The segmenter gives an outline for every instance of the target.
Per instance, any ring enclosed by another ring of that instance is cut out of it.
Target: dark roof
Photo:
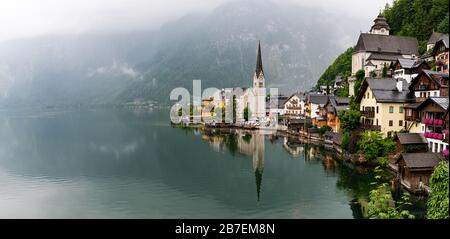
[[[256,76],[259,77],[261,73],[264,75],[263,69],[262,58],[260,42],[258,44],[257,58],[256,69],[255,73],[256,71]]]
[[[442,156],[440,154],[436,153],[405,153],[401,155],[403,156],[402,157],[405,162],[407,168],[412,169],[431,169],[438,165],[442,160]]]
[[[416,38],[410,37],[397,36],[387,35],[371,34],[367,33],[361,33],[355,48],[355,52],[364,51],[368,52],[389,53],[398,54],[400,55],[411,54],[419,55],[418,48],[418,42]]]
[[[397,138],[402,145],[419,144],[428,144],[427,141],[422,134],[418,133],[397,133]]]
[[[324,133],[324,137],[328,138],[329,139],[335,138],[334,137],[334,136],[336,133],[329,131],[328,131]]]
[[[439,49],[439,45],[443,44],[447,50],[449,47],[449,36],[447,35],[443,35],[440,40],[437,41],[433,50],[433,55],[436,55],[436,51]]]
[[[419,106],[419,103],[412,103],[410,104],[406,104],[404,107],[404,108],[415,109]]]
[[[309,94],[308,97],[308,101],[312,103],[320,105],[324,105],[326,104],[328,100],[328,96],[326,95],[313,94]]]
[[[402,69],[413,69],[419,67],[420,65],[425,63],[426,64],[425,60],[421,59],[418,60],[412,59],[399,58],[396,63],[396,64],[399,63]]]
[[[428,98],[417,106],[417,109],[421,109],[430,103],[434,103],[441,107],[443,110],[447,110],[449,106],[449,98],[447,97],[430,97]]]
[[[311,119],[307,118],[305,119],[289,119],[288,123],[289,125],[294,124],[300,124],[311,123]]]
[[[443,36],[441,35],[445,35],[443,33],[435,32],[433,32],[430,37],[427,43],[428,44],[434,44]]]
[[[388,24],[386,19],[382,13],[380,11],[380,13],[374,21],[374,25],[371,28],[371,30],[375,29],[379,29],[384,28],[388,30],[390,30],[389,24]]]
[[[449,73],[440,72],[436,71],[427,70],[423,70],[412,80],[409,86],[409,89],[412,90],[414,89],[415,83],[416,85],[419,81],[422,75],[426,75],[428,78],[432,80],[436,83],[441,87],[448,87],[448,85],[446,86],[442,86],[441,83],[440,79],[445,78],[449,79]]]
[[[377,102],[382,102],[403,103],[413,101],[413,99],[408,98],[408,83],[404,79],[400,79],[396,80],[391,78],[367,78],[362,85],[361,90],[356,99],[359,103],[366,92],[368,86],[372,90]],[[402,81],[402,90],[400,93],[397,88],[397,81]]]
[[[332,140],[334,144],[338,145],[342,145],[342,134],[338,133],[334,134],[334,135]]]
[[[329,96],[328,102],[326,104],[326,108],[328,112],[332,112],[336,115],[338,111],[349,109],[349,106],[350,98],[344,97]]]
[[[379,60],[392,61],[396,61],[400,58],[402,58],[402,55],[396,54],[387,54],[373,53],[367,58],[368,62],[370,60]]]
[[[337,105],[348,105],[350,102],[350,98],[346,97],[334,97],[335,101],[336,101]]]

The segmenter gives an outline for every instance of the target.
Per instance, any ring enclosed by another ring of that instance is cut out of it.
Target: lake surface
[[[0,111],[0,218],[358,218],[362,217],[370,183],[373,176],[370,170],[343,165],[334,159],[333,155],[322,148],[301,144],[295,140],[256,133],[238,132],[231,134],[172,128],[166,111],[96,110],[68,111]],[[413,207],[420,211],[424,208],[418,204]]]

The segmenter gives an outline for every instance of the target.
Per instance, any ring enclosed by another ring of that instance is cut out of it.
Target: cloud
[[[0,41],[18,38],[49,34],[107,33],[140,30],[158,27],[165,22],[176,19],[190,13],[210,11],[221,4],[231,0],[102,0],[14,0],[14,1],[0,1]],[[327,11],[342,14],[343,17],[350,16],[365,19],[372,19],[379,9],[392,0],[334,0],[330,1],[290,0],[283,1],[308,6],[318,7]]]

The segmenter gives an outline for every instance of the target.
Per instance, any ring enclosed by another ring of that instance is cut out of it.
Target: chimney
[[[403,81],[400,79],[395,80],[397,81],[396,85],[398,92],[402,92],[403,90]]]

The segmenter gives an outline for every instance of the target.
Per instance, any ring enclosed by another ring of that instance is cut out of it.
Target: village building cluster
[[[326,127],[328,131],[322,138],[336,146],[338,151],[342,152],[340,145],[342,141],[342,127],[338,112],[350,110],[350,97],[354,97],[354,102],[360,106],[360,129],[380,131],[384,137],[394,137],[397,141],[397,157],[395,162],[391,162],[390,168],[398,173],[403,186],[413,192],[427,187],[429,178],[435,166],[444,158],[448,158],[449,144],[449,45],[448,34],[433,32],[427,44],[427,53],[419,55],[419,45],[416,38],[390,35],[390,28],[384,16],[380,12],[368,33],[361,33],[352,56],[352,75],[347,79],[337,77],[333,86],[319,86],[317,91],[297,92],[288,96],[281,95],[271,96],[265,90],[266,85],[260,44],[258,45],[256,69],[253,78],[252,87],[243,89],[243,93],[227,102],[225,89],[218,91],[217,96],[202,99],[202,108],[210,107],[211,111],[201,113],[203,118],[214,116],[214,108],[224,108],[228,103],[236,106],[235,126],[247,128],[265,128],[276,121],[276,130],[284,131],[311,138],[322,128]],[[355,73],[364,71],[364,78],[358,92],[355,91],[356,78]],[[333,94],[336,90],[348,87],[348,97],[339,97]]]

